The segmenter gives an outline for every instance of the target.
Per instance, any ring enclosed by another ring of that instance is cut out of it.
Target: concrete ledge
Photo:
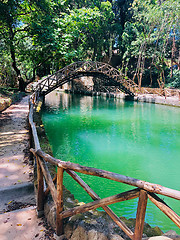
[[[13,194],[13,197],[22,195],[26,195],[31,193],[34,192],[34,184],[30,182],[29,183],[25,183],[19,184],[12,186],[1,188],[0,189],[0,200],[1,200],[8,197],[8,196],[12,196]]]
[[[35,198],[34,188],[34,184],[30,182],[31,183],[25,183],[19,184],[12,186],[1,188],[0,189],[0,213],[1,213],[5,212],[10,202],[18,202],[22,204],[28,205],[33,205],[36,203]]]
[[[158,104],[171,106],[180,107],[180,102],[178,98],[171,97],[167,97],[167,98],[161,96],[145,95],[139,95],[134,97],[134,101],[145,102],[149,103],[153,103]]]

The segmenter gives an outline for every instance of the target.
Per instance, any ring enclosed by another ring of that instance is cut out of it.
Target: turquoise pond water
[[[173,189],[180,190],[180,108],[144,103],[140,103],[115,99],[108,99],[100,97],[80,96],[54,92],[46,96],[45,106],[42,112],[42,117],[46,132],[53,150],[54,157],[86,166],[98,168],[110,171],[131,177],[162,185]],[[133,189],[133,187],[105,179],[86,175],[79,174],[101,198],[107,197],[128,190]],[[172,229],[180,234],[180,229],[154,205],[148,199],[148,203],[145,221],[152,226],[159,226],[164,232]],[[111,205],[110,207],[115,211],[118,216],[124,216],[128,218],[136,218],[137,199]],[[88,202],[92,201],[91,199],[78,184],[65,173],[64,184],[74,195],[81,202]],[[180,201],[172,199],[159,195],[179,216],[180,214]]]

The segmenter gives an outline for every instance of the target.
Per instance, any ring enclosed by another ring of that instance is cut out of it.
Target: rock
[[[6,99],[1,98],[0,101],[0,112],[4,110],[11,105],[12,101],[10,98],[6,98]]]
[[[164,236],[154,236],[156,237],[151,237],[147,240],[170,240],[172,239]]]
[[[175,231],[171,230],[163,234],[163,236],[177,236],[177,233]],[[179,237],[180,237],[180,236],[179,235]]]
[[[58,236],[55,234],[54,233],[54,238],[57,240],[67,240],[66,236],[64,235]]]
[[[161,236],[163,233],[159,227],[157,226],[153,228],[151,228],[151,226],[149,224],[145,223],[144,228],[144,232],[148,237],[157,236]]]
[[[67,224],[64,229],[64,232],[67,239],[70,239],[72,235],[73,231],[73,226],[71,224]]]
[[[89,231],[88,234],[88,240],[108,240],[108,239],[105,235],[105,234],[98,232],[93,229]]]
[[[163,236],[168,237],[172,239],[180,240],[180,235],[178,235],[175,231],[171,230],[163,234]]]
[[[122,240],[124,239],[120,236],[116,234],[114,234],[110,236],[110,240]]]
[[[79,240],[83,239],[84,240],[88,240],[87,233],[83,227],[79,226],[74,230],[74,231],[70,239],[71,240]]]
[[[56,226],[56,219],[55,221],[56,215],[56,211],[55,204],[54,206],[52,202],[51,204],[46,203],[44,209],[44,215],[46,216],[48,224],[49,223],[55,230]]]

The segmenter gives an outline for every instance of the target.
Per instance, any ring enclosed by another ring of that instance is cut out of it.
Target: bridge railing
[[[125,77],[116,69],[110,65],[106,63],[99,62],[85,61],[80,61],[71,64],[61,69],[52,75],[51,75],[44,79],[36,85],[35,90],[37,93],[38,91],[40,95],[44,91],[45,93],[48,89],[53,88],[54,85],[62,84],[66,82],[73,74],[77,74],[79,72],[89,72],[93,73],[97,72],[98,73],[102,73],[106,76],[113,79],[116,82],[125,88],[126,92],[130,94],[131,95],[133,95],[140,91],[140,89],[138,85],[134,82],[126,77]]]
[[[30,103],[29,120],[34,146],[31,150],[37,162],[37,180],[38,184],[37,195],[37,209],[39,213],[43,211],[44,207],[44,199],[50,192],[56,207],[56,233],[59,237],[63,232],[63,219],[68,217],[94,209],[102,207],[112,219],[125,233],[130,239],[137,240],[142,239],[146,209],[148,198],[153,203],[180,228],[180,217],[163,201],[155,194],[160,194],[180,201],[180,191],[175,190],[151,183],[147,182],[104,170],[88,167],[73,163],[59,160],[43,152],[41,149],[35,125],[33,121],[33,112],[35,96],[32,96]],[[78,176],[76,172],[103,178],[137,187],[135,189],[102,199]],[[87,203],[69,210],[63,210],[63,176],[64,170],[88,193],[93,200],[93,202]],[[118,202],[130,200],[135,198],[139,198],[137,208],[135,229],[133,233],[129,227],[107,206]],[[57,167],[57,173],[53,180],[46,164],[47,162],[52,164]],[[44,191],[44,180],[45,180],[48,188]]]

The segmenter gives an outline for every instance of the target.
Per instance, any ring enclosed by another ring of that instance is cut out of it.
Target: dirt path
[[[27,153],[26,151],[28,147],[29,141],[28,143],[29,138],[27,125],[28,109],[28,101],[29,97],[26,96],[18,103],[12,105],[7,109],[0,114],[0,179],[1,179],[0,183],[0,187],[5,187],[22,183],[30,181],[31,170],[28,164]]]
[[[29,106],[28,101],[29,97],[27,95],[18,103],[12,105],[0,114],[0,240],[47,240],[54,239],[53,236],[54,231],[47,225],[45,219],[37,217],[33,184],[32,179],[32,168],[29,164],[28,151],[29,144],[28,121]]]

